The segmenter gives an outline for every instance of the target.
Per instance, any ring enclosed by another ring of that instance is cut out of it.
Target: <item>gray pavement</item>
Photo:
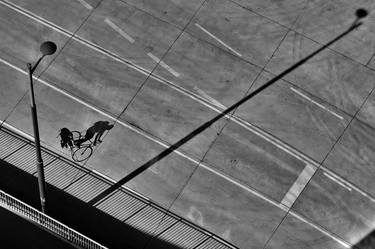
[[[0,49],[1,94],[0,117],[6,124],[32,135],[26,91],[25,63],[37,59],[39,44],[45,40],[54,40],[58,46],[58,53],[42,63],[37,73],[42,75],[35,87],[36,91],[42,143],[68,157],[67,152],[60,149],[56,135],[60,127],[83,131],[98,120],[116,121],[115,127],[107,134],[85,166],[98,171],[115,180],[119,180],[206,121],[350,26],[354,19],[354,12],[360,6],[368,9],[370,14],[361,27],[290,74],[239,108],[230,119],[221,120],[168,157],[162,160],[126,185],[241,248],[349,248],[374,229],[375,196],[373,187],[375,122],[374,109],[374,16],[371,11],[375,6],[369,1],[302,0],[268,1],[228,0],[171,1],[163,0],[131,1],[107,0],[99,1],[77,0],[50,1],[40,0],[0,0],[0,9],[2,45]]]

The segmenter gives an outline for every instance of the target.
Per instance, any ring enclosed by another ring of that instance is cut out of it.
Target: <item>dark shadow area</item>
[[[227,115],[232,111],[264,90],[294,70],[319,53],[357,28],[363,23],[357,21],[364,16],[364,12],[367,15],[366,11],[362,9],[356,11],[357,18],[349,28],[341,34],[336,37],[329,42],[312,53],[296,63],[273,78],[225,110],[210,120],[206,122],[166,149],[132,172],[104,191],[94,198],[88,202],[91,205],[93,205],[101,200],[123,185],[137,176],[142,173],[150,167],[167,156],[198,135],[208,128],[217,121]]]
[[[78,148],[82,143],[87,141],[94,137],[95,134],[95,137],[93,143],[94,147],[95,146],[97,142],[101,142],[100,138],[101,138],[105,131],[108,131],[113,128],[114,124],[110,125],[108,121],[96,121],[92,126],[87,129],[85,134],[84,138],[78,140],[77,143]]]
[[[16,249],[20,248],[37,249],[76,249],[76,247],[72,246],[68,243],[56,237],[33,223],[28,221],[5,209],[0,207],[0,219],[1,223],[0,227],[1,247],[3,249]]]
[[[86,236],[111,249],[152,249],[160,248],[167,249],[180,249],[178,247],[169,243],[153,237],[124,223],[76,198],[51,185],[47,184],[46,188],[47,192],[47,214],[53,218],[72,228]],[[37,178],[0,159],[0,189],[6,192],[24,202],[40,210],[40,204]],[[3,230],[12,225],[1,222]],[[23,234],[19,234],[20,238],[23,238]]]
[[[375,230],[374,230],[370,233],[356,244],[351,248],[353,249],[374,249],[375,247]]]
[[[72,157],[73,161],[78,162],[82,162],[88,159],[92,155],[93,151],[93,146],[96,146],[97,143],[102,143],[101,138],[105,131],[111,130],[114,126],[114,124],[110,124],[109,121],[97,121],[90,127],[85,131],[85,135],[83,136],[80,131],[72,131],[65,127],[61,128],[58,137],[60,137],[60,142],[61,148],[65,148],[70,150]],[[93,143],[91,140],[95,135]]]

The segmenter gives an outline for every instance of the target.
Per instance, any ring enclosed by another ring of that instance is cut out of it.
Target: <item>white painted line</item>
[[[150,71],[127,60],[122,58],[108,50],[78,36],[74,36],[72,32],[66,30],[39,16],[37,16],[31,12],[6,0],[0,0],[0,4],[2,4],[13,10],[34,20],[68,37],[73,37],[73,39],[88,47],[109,57],[133,69],[146,76],[150,75]],[[332,172],[327,168],[302,153],[270,134],[256,126],[238,117],[225,115],[227,116],[224,116],[248,130],[264,139],[287,153],[307,164],[311,164],[322,169],[339,178],[353,189],[373,202],[375,202],[375,198],[365,192],[344,179],[342,179],[333,172]],[[223,112],[214,106],[208,104],[204,101],[202,101],[200,96],[158,75],[153,74],[150,77],[195,100],[205,106],[218,113]]]
[[[17,128],[10,125],[4,121],[0,120],[0,122],[2,125],[10,130],[11,130],[16,133],[23,137],[25,137],[25,138],[34,142],[34,137],[24,132]]]
[[[170,73],[176,77],[179,77],[180,75],[180,74],[170,67],[164,62],[162,61],[157,57],[151,53],[147,53],[147,55],[157,63],[158,63],[164,68],[170,72]]]
[[[108,50],[96,44],[77,35],[65,29],[60,27],[49,21],[19,6],[9,2],[6,0],[0,0],[0,4],[2,4],[7,7],[40,23],[72,39],[80,43],[85,46],[90,48],[107,56],[143,74],[148,76],[152,72],[140,66],[139,66],[128,60],[124,59]]]
[[[338,179],[337,179],[333,176],[324,172],[323,174],[330,179],[343,187],[349,191],[353,191],[352,190],[351,188],[347,186],[342,182]]]
[[[313,223],[302,216],[291,210],[288,213],[298,219],[314,228],[327,236],[331,238],[346,248],[350,248],[353,246],[340,238],[333,235],[328,231],[320,226]]]
[[[299,91],[292,87],[290,87],[290,89],[302,97],[315,104],[323,109],[327,111],[338,118],[342,120],[344,119],[343,117],[332,111],[327,108],[319,103],[310,98]]]
[[[47,82],[41,79],[37,79],[37,77],[33,76],[37,81],[35,82],[44,84],[45,86],[49,87],[79,103],[87,107],[92,110],[97,112],[104,116],[133,131],[142,136],[147,138],[152,141],[160,145],[165,148],[169,148],[171,145],[164,143],[140,130],[120,120],[118,120],[113,116],[107,113],[92,105],[87,103],[79,98],[63,90],[58,88]],[[271,204],[276,206],[284,210],[286,210],[285,206],[282,205],[267,197],[247,186],[238,182],[238,181],[234,180],[222,173],[217,170],[213,169],[207,165],[201,163],[200,166],[223,178],[255,195]],[[187,159],[195,164],[199,164],[200,160],[191,157],[175,149],[174,152],[182,157]],[[28,72],[8,62],[1,58],[0,57],[0,62],[1,62],[22,73],[28,76]]]
[[[291,208],[293,204],[296,200],[304,188],[308,183],[317,169],[316,167],[311,165],[307,164],[296,180],[286,194],[282,200],[281,203],[290,208]]]
[[[89,10],[92,10],[93,8],[90,4],[83,0],[76,0],[79,2],[86,8]]]
[[[271,199],[262,195],[255,190],[253,190],[245,185],[233,180],[225,175],[219,173],[215,170],[212,169],[208,166],[202,163],[201,162],[200,166],[222,177],[236,185],[248,191],[271,204],[287,212],[289,209],[284,206],[284,205],[277,203]],[[151,136],[145,133],[140,131],[132,126],[124,122],[118,120],[117,122],[122,125],[139,134],[167,148],[169,146],[155,139]],[[345,246],[349,245],[348,244],[337,238],[327,232],[323,230],[318,226],[310,222],[295,214],[294,215],[302,221],[306,223],[330,237],[337,241]],[[75,97],[68,94],[68,97],[70,97],[80,103],[88,107],[113,120],[115,120],[115,118],[96,108],[82,101]],[[177,154],[195,163],[199,163],[199,161],[192,158],[178,151],[173,151]],[[0,58],[0,61],[23,73],[27,76],[27,72],[11,64],[6,62]],[[48,85],[52,88],[65,95],[67,94],[63,91],[50,85]],[[40,83],[49,84],[45,82],[39,79]],[[23,133],[23,132],[19,130],[20,133]],[[28,134],[24,133],[27,136],[29,136]]]
[[[1,0],[0,3],[48,27],[68,37],[73,37],[74,40],[79,42],[83,45],[103,54],[135,70],[144,75],[149,76],[152,72],[116,55],[102,47],[99,46],[64,29],[55,25],[47,20],[35,15],[29,11],[18,6],[17,7],[5,0]],[[238,117],[230,115],[226,115],[225,117],[240,125],[246,129],[257,135],[291,155],[307,164],[311,164],[318,167],[321,165],[292,147],[250,123]],[[202,101],[200,96],[156,74],[152,74],[150,77],[195,100],[205,106],[218,113],[223,111],[218,109],[216,107],[208,104],[204,101]]]
[[[5,127],[23,137],[34,142],[34,137],[15,127],[10,125],[9,124],[2,120],[0,120],[0,124]],[[65,153],[62,151],[57,149],[51,145],[48,144],[42,141],[42,145],[50,150],[55,152],[57,154],[61,155],[61,153],[65,154],[61,156],[63,156],[69,160],[70,160],[71,156],[71,154],[69,153]]]
[[[225,110],[226,109],[228,108],[222,104],[215,99],[211,97],[206,93],[202,90],[200,89],[196,86],[194,86],[194,90],[195,90],[204,98],[209,102],[214,105],[220,108]]]
[[[15,7],[14,4],[5,0],[1,0],[0,3],[32,19],[68,37],[73,37],[73,39],[88,47],[109,57],[147,76],[152,72],[144,68],[118,56],[110,51],[72,33],[54,24],[43,18],[42,18],[19,6]],[[272,135],[244,120],[235,116],[227,115],[225,117],[238,124],[257,135],[291,155],[307,164],[311,164],[318,167],[321,165],[290,146]],[[213,106],[208,104],[204,101],[202,101],[200,96],[156,74],[152,74],[150,77],[197,101],[198,102],[216,112],[221,113],[222,111]]]
[[[223,178],[237,186],[247,191],[269,203],[287,212],[289,210],[285,206],[267,197],[255,190],[254,190],[248,186],[241,183],[237,180],[234,180],[222,173],[215,169],[215,170],[208,166],[201,163],[200,166],[213,173]]]
[[[150,75],[150,71],[136,64],[117,55],[106,49],[95,44],[90,41],[78,36],[73,36],[73,33],[64,29],[41,17],[36,15],[29,11],[6,0],[0,0],[0,3],[48,27],[68,37],[73,37],[73,39],[88,47],[105,55],[145,75]],[[226,115],[226,117],[269,142],[298,159],[308,164],[309,163],[324,170],[341,179],[341,178],[323,166],[320,167],[320,164],[292,147],[256,126],[242,119],[235,116],[230,116]],[[221,113],[222,111],[213,106],[212,106],[201,100],[200,96],[158,75],[153,74],[150,77],[193,99],[216,112]],[[341,180],[350,186],[362,195],[375,202],[373,197],[344,179]],[[120,121],[118,123],[154,141],[155,138],[143,132],[141,132],[132,126]],[[193,162],[200,162],[178,151],[175,151],[175,153]],[[97,109],[98,112],[113,119],[111,116]],[[165,146],[162,142],[155,140],[156,143]],[[285,207],[280,203],[281,208],[285,211]],[[84,105],[88,105],[83,103]]]
[[[105,21],[110,27],[116,31],[123,37],[129,41],[130,43],[134,43],[135,40],[129,35],[119,27],[110,20],[111,19],[106,18]]]
[[[151,199],[136,191],[131,189],[124,185],[122,185],[122,187],[131,192],[137,195],[146,200],[151,201]],[[97,174],[113,183],[116,183],[116,181],[108,176],[94,169],[91,169],[91,171]]]
[[[243,56],[228,45],[226,44],[221,40],[215,36],[207,30],[197,23],[195,23],[195,25],[207,34],[216,40],[221,44],[227,48],[235,54],[240,57],[241,57]]]
[[[308,157],[282,141],[276,138],[272,135],[257,127],[247,121],[233,115],[224,115],[232,121],[241,126],[247,130],[257,135],[273,145],[289,154],[307,164],[311,164],[317,167],[321,165]],[[180,93],[191,98],[205,106],[210,109],[218,113],[222,113],[222,110],[218,110],[216,106],[210,105],[203,101],[201,96],[184,88],[183,88],[176,84],[158,75],[154,74],[150,76],[156,80],[170,87]]]
[[[34,137],[13,126],[9,124],[2,120],[0,120],[0,124],[10,130],[27,139],[34,142]],[[116,183],[116,181],[108,176],[94,169],[88,169],[113,183]],[[126,186],[123,185],[122,187],[135,194],[149,201],[150,201],[150,198],[147,197],[136,191],[131,189]],[[57,150],[57,154],[59,154],[58,152],[62,152]],[[48,146],[51,147],[53,146]]]
[[[319,168],[322,170],[329,173],[330,175],[335,177],[337,179],[343,183],[344,183],[350,188],[356,191],[373,202],[375,202],[375,200],[372,196],[365,192],[361,189],[349,182],[345,179],[341,177],[334,172],[327,168],[323,165]]]

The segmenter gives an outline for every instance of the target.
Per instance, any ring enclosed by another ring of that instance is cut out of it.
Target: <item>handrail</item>
[[[239,248],[234,245],[213,233],[204,228],[197,225],[183,217],[180,216],[170,211],[165,207],[136,191],[131,189],[126,186],[121,186],[119,189],[125,193],[153,208],[159,211],[177,219],[181,222],[198,231],[209,236],[209,238],[213,239],[229,249],[235,249]],[[73,162],[68,158],[62,155],[60,155],[48,148],[42,147],[43,151],[48,154],[63,161],[68,164],[72,167],[81,171],[105,183],[110,184],[114,184],[116,181],[108,176],[105,175],[98,171],[80,166],[80,165]],[[17,138],[25,142],[33,144],[32,139],[29,138],[19,130],[11,126],[4,122],[2,127],[0,127],[0,130],[15,138]]]
[[[1,190],[0,191],[0,206],[12,212],[36,223],[52,232],[61,237],[67,240],[80,248],[89,249],[108,249],[108,248],[100,244],[85,236],[71,228],[48,216],[25,203],[8,194]]]

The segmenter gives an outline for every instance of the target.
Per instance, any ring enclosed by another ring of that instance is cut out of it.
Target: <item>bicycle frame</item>
[[[93,151],[92,146],[93,148],[93,143],[90,139],[84,142],[78,147],[77,145],[77,141],[84,138],[84,136],[82,136],[81,132],[77,131],[71,131],[72,136],[71,143],[72,141],[72,146],[70,146],[71,155],[74,162],[81,162],[86,160],[92,155]]]

